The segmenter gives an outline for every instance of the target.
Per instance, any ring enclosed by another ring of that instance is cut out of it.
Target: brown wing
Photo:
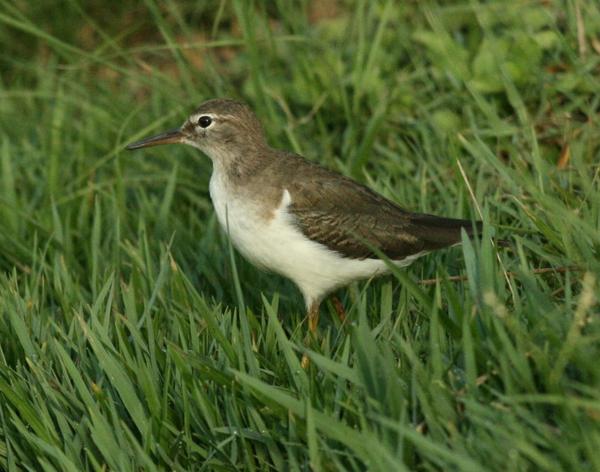
[[[461,241],[461,229],[465,229],[468,234],[473,234],[474,226],[472,221],[438,217],[432,215],[412,213],[407,211],[362,185],[329,170],[304,161],[299,165],[297,178],[288,188],[292,202],[289,208],[302,232],[308,237],[347,257],[360,259],[377,257],[369,246],[376,246],[388,257],[393,260],[400,260],[423,251],[429,251],[449,246]],[[477,232],[481,230],[481,223],[475,223]],[[306,165],[310,170],[303,171]]]

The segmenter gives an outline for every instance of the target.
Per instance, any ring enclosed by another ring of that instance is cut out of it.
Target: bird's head
[[[264,131],[257,117],[247,105],[238,101],[227,99],[214,99],[202,103],[188,118],[181,127],[152,136],[128,145],[127,149],[131,150],[163,144],[182,143],[193,146],[201,150],[214,161],[225,161],[231,158],[239,158],[240,154],[256,149],[260,149],[266,146]]]

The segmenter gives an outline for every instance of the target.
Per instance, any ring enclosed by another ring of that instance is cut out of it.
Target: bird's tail
[[[415,235],[425,240],[432,246],[436,248],[441,248],[453,245],[461,242],[461,231],[464,229],[468,236],[472,237],[475,235],[481,236],[484,224],[480,221],[474,221],[462,219],[445,218],[426,214],[414,214],[411,219],[415,227]],[[498,246],[505,247],[509,245],[508,241],[504,240],[494,240]]]

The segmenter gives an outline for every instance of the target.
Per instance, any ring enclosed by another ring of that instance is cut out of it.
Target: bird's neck
[[[272,150],[266,146],[246,147],[233,150],[224,146],[225,147],[211,149],[209,156],[213,163],[213,172],[228,181],[235,184],[240,184],[251,181],[269,163],[272,156]]]

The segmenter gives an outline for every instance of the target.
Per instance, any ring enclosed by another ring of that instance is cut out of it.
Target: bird
[[[399,267],[406,267],[418,258],[433,251],[459,244],[462,230],[470,237],[481,232],[482,222],[449,218],[409,211],[358,182],[294,153],[273,148],[268,144],[265,131],[257,116],[247,104],[237,100],[219,98],[205,101],[186,119],[182,126],[130,144],[125,148],[132,150],[165,144],[182,143],[198,149],[211,160],[213,169],[209,184],[209,192],[218,221],[239,252],[254,265],[279,274],[293,281],[303,295],[310,333],[317,332],[320,304],[332,292],[355,281],[390,273],[389,261]],[[380,254],[386,255],[388,262],[379,258]]]

